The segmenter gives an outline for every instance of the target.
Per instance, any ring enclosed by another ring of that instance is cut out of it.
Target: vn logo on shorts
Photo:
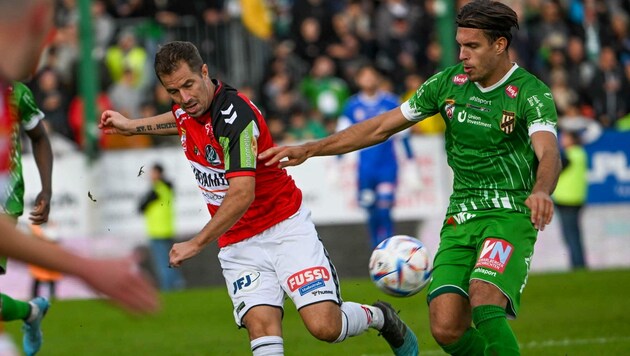
[[[480,255],[475,266],[476,267],[483,267],[498,271],[498,272],[502,274],[510,258],[513,251],[513,245],[504,240],[493,238],[487,238],[484,242]]]
[[[302,270],[290,276],[286,281],[291,292],[293,292],[299,289],[300,295],[304,295],[314,290],[324,287],[326,281],[330,280],[330,273],[324,266],[318,266]]]

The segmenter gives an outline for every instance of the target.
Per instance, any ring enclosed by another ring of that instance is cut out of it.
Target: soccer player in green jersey
[[[2,212],[8,216],[16,223],[18,218],[22,215],[24,208],[24,181],[22,171],[22,147],[20,137],[20,127],[23,127],[31,141],[33,153],[39,172],[41,184],[41,190],[36,198],[35,207],[29,216],[33,224],[42,224],[48,220],[49,208],[52,189],[51,187],[53,155],[49,140],[42,122],[44,115],[37,106],[32,93],[28,87],[20,82],[14,82],[7,89],[8,109],[16,119],[13,125],[9,183],[4,188],[5,201],[0,205]],[[26,355],[35,355],[41,347],[42,340],[41,322],[49,307],[49,302],[44,298],[39,297],[27,302],[14,299],[5,294],[0,294],[1,303],[0,320],[5,321],[24,320],[24,327],[23,349]],[[6,273],[7,261],[6,257],[0,257],[0,275]]]
[[[448,162],[454,173],[453,190],[441,233],[441,240],[434,262],[433,278],[428,290],[431,331],[435,339],[445,352],[455,355],[515,355],[520,353],[517,341],[507,321],[507,317],[516,317],[520,303],[520,296],[526,282],[538,230],[543,230],[553,217],[553,205],[550,195],[555,187],[560,169],[560,162],[556,134],[557,115],[550,89],[534,76],[510,61],[508,50],[512,38],[511,30],[518,27],[517,14],[499,1],[477,0],[464,5],[458,13],[456,40],[460,46],[459,57],[461,63],[437,73],[426,81],[409,100],[397,108],[321,140],[290,147],[274,147],[260,154],[259,158],[282,167],[297,165],[314,156],[343,154],[384,141],[393,134],[439,112],[446,123],[445,142]]]
[[[136,259],[131,257],[96,260],[76,255],[56,246],[51,247],[45,242],[29,238],[15,228],[14,223],[4,216],[0,216],[0,255],[35,264],[79,277],[97,291],[109,296],[120,306],[130,311],[144,313],[156,311],[159,303],[155,289],[139,272]],[[4,203],[7,198],[5,188],[10,181],[11,159],[10,155],[14,116],[9,104],[11,100],[6,90],[13,82],[28,77],[36,67],[45,44],[54,29],[53,23],[55,0],[24,0],[18,1],[0,0],[0,73],[0,203]],[[0,333],[0,353],[9,354],[13,353],[12,343]],[[0,312],[2,316],[12,308],[11,302],[0,297]]]

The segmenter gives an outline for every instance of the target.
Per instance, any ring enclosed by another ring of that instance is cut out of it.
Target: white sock
[[[278,336],[265,336],[254,339],[250,343],[253,356],[283,356],[283,341],[282,337]]]
[[[31,322],[35,320],[39,313],[39,308],[35,303],[31,302],[29,302],[29,304],[31,308],[30,314],[26,319],[27,322]]]
[[[20,354],[17,349],[11,338],[8,334],[4,333],[0,333],[0,356],[19,356]]]
[[[384,318],[381,310],[375,307],[351,302],[345,302],[341,305],[342,317],[342,331],[335,343],[343,341],[348,337],[359,335],[366,331],[370,327],[379,329],[382,328],[384,322]]]

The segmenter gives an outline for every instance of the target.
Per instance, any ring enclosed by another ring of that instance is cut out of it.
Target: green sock
[[[451,355],[458,356],[458,355],[467,356],[483,355],[486,347],[486,341],[476,328],[470,327],[457,341],[451,344],[442,346],[442,349],[447,353]]]
[[[472,309],[472,317],[475,325],[487,343],[485,355],[498,355],[502,356],[509,355],[520,355],[520,351],[518,343],[514,334],[507,320],[505,309],[499,306],[493,305],[482,305]]]
[[[4,294],[0,294],[0,316],[3,321],[24,320],[30,316],[31,310],[31,305],[27,302],[16,300]]]

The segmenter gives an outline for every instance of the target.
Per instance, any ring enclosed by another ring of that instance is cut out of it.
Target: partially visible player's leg
[[[283,355],[283,345],[281,321],[282,317],[282,309],[277,307],[261,305],[252,308],[243,316],[242,321],[243,326],[246,327],[249,335],[251,349],[254,356],[272,356]]]
[[[519,355],[520,351],[517,340],[507,320],[506,308],[508,301],[502,291],[492,284],[479,280],[472,280],[470,286],[472,313],[472,317],[474,324],[486,341],[486,351],[492,354],[503,355]]]
[[[456,293],[445,293],[437,296],[432,299],[429,305],[431,332],[434,338],[443,349],[447,353],[451,355],[483,355],[486,347],[486,343],[479,331],[471,326],[471,311],[468,299],[460,294]]]

